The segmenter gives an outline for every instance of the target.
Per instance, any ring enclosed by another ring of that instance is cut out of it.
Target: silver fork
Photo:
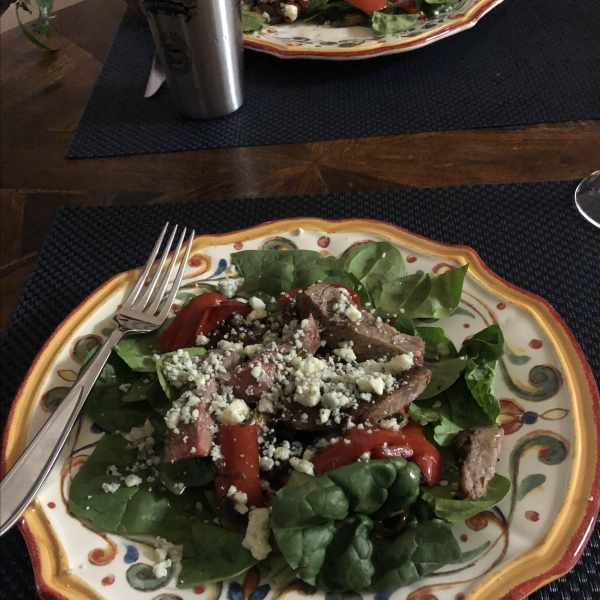
[[[164,227],[137,282],[123,305],[112,317],[116,325],[115,329],[90,361],[58,408],[43,426],[10,471],[0,483],[0,536],[13,526],[35,497],[57,459],[84,403],[93,385],[103,368],[113,348],[124,335],[151,332],[162,325],[174,300],[182,279],[194,236],[194,230],[191,235],[168,297],[159,312],[159,307],[176,264],[186,233],[186,228],[181,234],[168,267],[161,278],[161,274],[177,231],[177,225],[172,231],[155,272],[148,282],[147,289],[142,290],[159,251],[168,228],[168,222]]]

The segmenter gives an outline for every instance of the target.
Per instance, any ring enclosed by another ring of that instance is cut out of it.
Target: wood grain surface
[[[126,7],[124,0],[89,0],[59,11],[53,22],[56,32],[49,42],[61,51],[45,54],[25,40],[18,28],[0,35],[0,135],[1,231],[0,282],[2,295],[0,328],[4,330],[34,264],[57,207],[211,200],[411,187],[429,187],[467,184],[524,182],[582,178],[600,167],[600,121],[539,124],[534,126],[426,133],[301,144],[194,151],[155,155],[66,161],[64,154],[86,104]]]

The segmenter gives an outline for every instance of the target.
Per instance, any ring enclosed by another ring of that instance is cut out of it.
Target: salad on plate
[[[106,433],[72,481],[69,492],[69,511],[93,529],[148,540],[155,546],[154,576],[174,579],[183,588],[234,578],[254,567],[275,583],[295,578],[323,590],[385,591],[404,586],[460,559],[461,553],[451,525],[498,504],[510,490],[508,479],[494,472],[502,440],[494,381],[497,360],[503,355],[504,341],[500,327],[494,324],[470,336],[457,348],[437,322],[457,310],[468,265],[441,273],[406,274],[401,252],[390,242],[367,242],[352,246],[338,258],[307,250],[248,250],[231,254],[233,271],[213,285],[205,284],[155,333],[122,339],[85,402],[84,413]]]
[[[375,34],[382,35],[397,33],[409,29],[420,18],[435,18],[444,13],[450,11],[459,0],[243,0],[242,9],[243,33],[252,33],[267,25],[291,24],[297,21],[309,22],[327,27],[341,27],[362,26],[371,28]]]

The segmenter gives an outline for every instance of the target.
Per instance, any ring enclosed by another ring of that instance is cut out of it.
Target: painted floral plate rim
[[[244,35],[244,44],[247,48],[288,59],[298,58],[340,60],[355,60],[410,51],[427,45],[470,28],[477,24],[479,20],[504,0],[460,0],[451,10],[429,19],[420,18],[408,31],[392,34],[376,35],[371,28],[364,27],[334,28],[299,21],[293,24],[273,25],[266,25],[260,31]]]
[[[444,600],[521,598],[570,570],[578,560],[592,532],[600,503],[600,401],[594,378],[579,345],[559,315],[545,300],[518,288],[495,275],[471,248],[432,241],[390,224],[369,220],[327,221],[310,217],[270,222],[237,232],[196,237],[180,294],[191,293],[221,277],[229,266],[230,252],[245,248],[309,248],[336,255],[352,244],[381,238],[398,244],[409,269],[439,272],[470,263],[460,309],[443,325],[455,342],[474,324],[474,331],[496,321],[504,327],[508,345],[497,390],[512,397],[501,399],[501,420],[507,440],[498,470],[512,477],[513,491],[502,504],[459,525],[455,533],[465,545],[462,563],[392,593],[377,594],[374,600]],[[40,596],[53,599],[110,598],[148,598],[148,592],[157,591],[151,600],[179,600],[201,596],[205,600],[279,600],[288,595],[299,597],[316,593],[297,581],[270,585],[253,569],[239,580],[182,591],[168,585],[172,574],[162,580],[150,577],[151,567],[142,560],[151,557],[149,544],[89,530],[66,512],[66,489],[73,470],[85,462],[87,452],[100,439],[92,424],[79,424],[54,472],[19,524],[27,543]],[[1,465],[3,474],[13,464],[44,419],[66,393],[88,349],[101,342],[106,330],[99,329],[136,279],[139,269],[115,275],[86,299],[62,322],[35,358],[12,405],[3,440]],[[532,427],[543,420],[541,429]]]

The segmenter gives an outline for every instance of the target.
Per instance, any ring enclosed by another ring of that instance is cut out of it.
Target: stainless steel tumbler
[[[237,110],[243,103],[243,59],[241,9],[240,0],[144,0],[145,9],[161,63],[165,69],[167,81],[179,112],[193,118],[208,119],[227,115]]]

